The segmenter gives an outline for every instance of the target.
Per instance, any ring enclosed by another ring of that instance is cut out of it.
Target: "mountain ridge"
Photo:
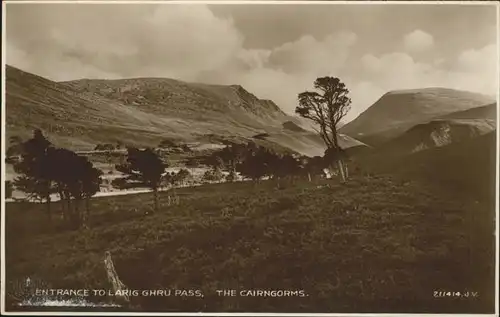
[[[388,92],[382,96],[371,106],[364,111],[359,116],[342,127],[339,131],[343,133],[347,134],[368,144],[374,145],[382,143],[387,140],[401,134],[408,129],[417,124],[428,122],[434,118],[446,115],[454,112],[467,110],[478,107],[487,105],[495,102],[491,98],[485,95],[477,93],[446,88],[439,88],[431,87],[429,88],[395,91]]]
[[[267,143],[275,143],[306,155],[323,155],[324,145],[321,139],[311,131],[302,132],[283,130],[283,122],[292,121],[300,124],[300,120],[283,112],[272,100],[260,99],[239,85],[213,85],[196,83],[191,84],[173,79],[156,78],[144,80],[138,79],[98,80],[86,79],[73,81],[55,82],[40,76],[25,72],[17,68],[7,65],[6,74],[7,134],[25,138],[30,137],[33,129],[40,128],[58,145],[78,150],[91,150],[99,143],[114,143],[125,140],[134,146],[157,146],[165,137],[188,141],[206,140],[205,135],[212,135],[220,137],[230,136],[241,141],[251,140],[254,135],[265,133],[269,135]],[[341,140],[345,147],[363,145],[359,141],[346,137]]]

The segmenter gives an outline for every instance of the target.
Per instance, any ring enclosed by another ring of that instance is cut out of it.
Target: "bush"
[[[210,182],[218,182],[222,180],[223,179],[223,175],[219,168],[215,168],[214,169],[208,170],[204,173],[203,180]]]

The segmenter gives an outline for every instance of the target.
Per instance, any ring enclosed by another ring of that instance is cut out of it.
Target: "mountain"
[[[441,88],[427,88],[421,89],[393,91],[385,94],[377,101],[355,119],[342,127],[339,131],[370,145],[377,145],[397,136],[415,125],[427,122],[433,119],[454,113],[488,105],[494,102],[490,97],[481,94],[451,89]]]
[[[137,78],[133,79],[113,80],[91,80],[85,79],[60,83],[82,94],[97,94],[109,99],[121,102],[126,105],[134,106],[140,109],[145,109],[149,112],[161,115],[169,115],[174,114],[178,117],[197,115],[201,116],[215,113],[223,113],[228,117],[248,116],[252,119],[250,123],[258,125],[255,119],[280,119],[286,115],[273,101],[259,99],[239,85],[224,86],[220,85],[211,85],[195,83],[188,83],[176,80],[163,78]]]
[[[6,65],[6,109],[7,137],[16,135],[25,138],[30,137],[34,128],[41,128],[54,144],[76,150],[90,150],[100,143],[113,143],[120,142],[133,146],[157,146],[163,139],[172,139],[190,142],[217,142],[221,144],[229,138],[244,141],[263,133],[267,134],[266,145],[275,142],[277,147],[284,147],[306,155],[318,155],[323,153],[324,147],[322,140],[312,131],[295,131],[283,128],[283,123],[290,121],[299,122],[296,117],[287,115],[271,100],[260,99],[238,85],[212,85],[197,83],[189,83],[172,79],[160,78],[141,78],[117,80],[93,80],[87,79],[65,82],[56,82]],[[345,137],[344,144],[345,148],[361,144],[357,140]]]

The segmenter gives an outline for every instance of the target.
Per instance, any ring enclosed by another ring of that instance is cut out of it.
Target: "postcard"
[[[1,301],[3,314],[23,314],[255,316],[262,315],[329,316],[375,314],[498,314],[498,186],[499,2],[280,1],[93,1],[5,1],[2,5],[2,268]]]

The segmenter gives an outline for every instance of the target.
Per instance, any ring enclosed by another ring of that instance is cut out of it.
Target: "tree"
[[[83,166],[81,182],[82,195],[85,200],[86,212],[83,218],[83,222],[86,227],[90,217],[90,198],[100,191],[100,185],[102,184],[102,180],[101,176],[104,175],[102,171],[94,167],[92,163],[85,161],[87,162],[82,162]]]
[[[87,227],[90,214],[90,198],[100,190],[102,171],[94,167],[92,163],[84,156],[80,156],[71,150],[60,148],[55,149],[50,149],[48,153],[49,163],[52,171],[52,178],[55,183],[55,188],[61,199],[62,212],[63,218],[67,218],[74,227]],[[80,204],[85,199],[85,212],[80,209]]]
[[[216,167],[206,171],[204,174],[203,178],[205,181],[212,182],[219,182],[223,179],[223,175],[220,169]]]
[[[22,139],[18,136],[11,136],[9,139],[9,146],[6,151],[6,156],[8,160],[10,157],[17,156],[21,154],[23,150],[23,143]]]
[[[105,144],[99,144],[93,149],[96,151],[111,151],[115,150],[115,146],[112,144],[107,143]]]
[[[320,156],[315,156],[311,158],[306,158],[303,160],[303,164],[304,172],[307,173],[309,181],[312,181],[311,177],[320,176],[324,176],[325,160]]]
[[[299,160],[296,159],[293,155],[289,154],[278,154],[270,152],[264,158],[265,160],[267,156],[267,161],[269,172],[277,181],[278,187],[282,186],[281,185],[280,180],[283,178],[287,178],[292,179],[302,171],[302,168]]]
[[[299,161],[293,156],[288,154],[282,156],[281,161],[281,165],[285,175],[293,178],[294,176],[298,175],[301,171],[301,165]]]
[[[345,150],[341,148],[327,148],[325,151],[324,156],[324,160],[327,162],[346,162],[348,158],[348,156]],[[347,164],[343,164],[338,166],[339,173],[341,174],[343,178],[347,178],[348,176],[348,171]]]
[[[238,178],[237,173],[234,171],[232,170],[226,175],[225,180],[228,182],[233,182],[237,180]]]
[[[159,207],[158,192],[163,175],[168,164],[164,163],[157,153],[153,149],[149,148],[142,150],[135,148],[128,148],[128,152],[127,163],[122,165],[117,165],[116,169],[128,175],[128,179],[137,181],[138,180],[153,190],[154,196],[154,211],[157,212]]]
[[[51,219],[51,195],[53,192],[53,169],[51,165],[48,156],[49,149],[53,148],[52,144],[46,139],[41,130],[35,129],[32,138],[20,144],[21,159],[14,166],[14,171],[21,175],[14,180],[15,187],[26,193],[29,199],[35,199],[41,202],[45,200],[48,219]]]
[[[186,169],[182,168],[175,174],[174,179],[174,183],[184,185],[185,182],[187,178],[191,176],[190,172]]]
[[[199,167],[200,163],[200,158],[196,157],[188,157],[190,158],[186,159],[184,163],[186,167],[190,169],[191,171],[191,173],[194,177],[195,172],[194,169]]]
[[[314,122],[319,128],[317,131],[323,140],[328,150],[333,149],[332,153],[340,153],[342,150],[338,138],[338,125],[342,118],[344,118],[350,109],[351,100],[348,96],[349,92],[345,84],[335,77],[320,77],[314,83],[314,87],[316,91],[306,91],[299,94],[298,97],[299,104],[296,108],[295,112],[301,116]],[[330,163],[337,162],[343,181],[346,181],[346,175],[343,160],[341,155],[329,155],[328,157],[335,160]]]
[[[5,181],[5,198],[8,199],[8,198],[12,198],[13,190],[13,185],[12,181]]]
[[[86,157],[78,156],[75,152],[61,148],[56,148],[45,138],[40,130],[35,130],[33,138],[23,143],[22,148],[21,160],[14,167],[15,171],[21,175],[15,179],[16,188],[26,193],[29,199],[36,199],[46,202],[48,218],[51,219],[51,194],[58,193],[61,201],[63,219],[67,217],[74,226],[79,227],[83,222],[85,226],[89,211],[89,200],[100,188],[102,171],[93,167]],[[79,205],[83,198],[87,200],[87,211],[86,216],[79,211]],[[72,208],[72,200],[76,201]]]
[[[236,165],[236,171],[240,173],[242,176],[250,178],[253,180],[260,180],[262,177],[272,175],[273,164],[274,156],[270,151],[263,147],[258,147],[254,148],[250,148],[242,162]]]

